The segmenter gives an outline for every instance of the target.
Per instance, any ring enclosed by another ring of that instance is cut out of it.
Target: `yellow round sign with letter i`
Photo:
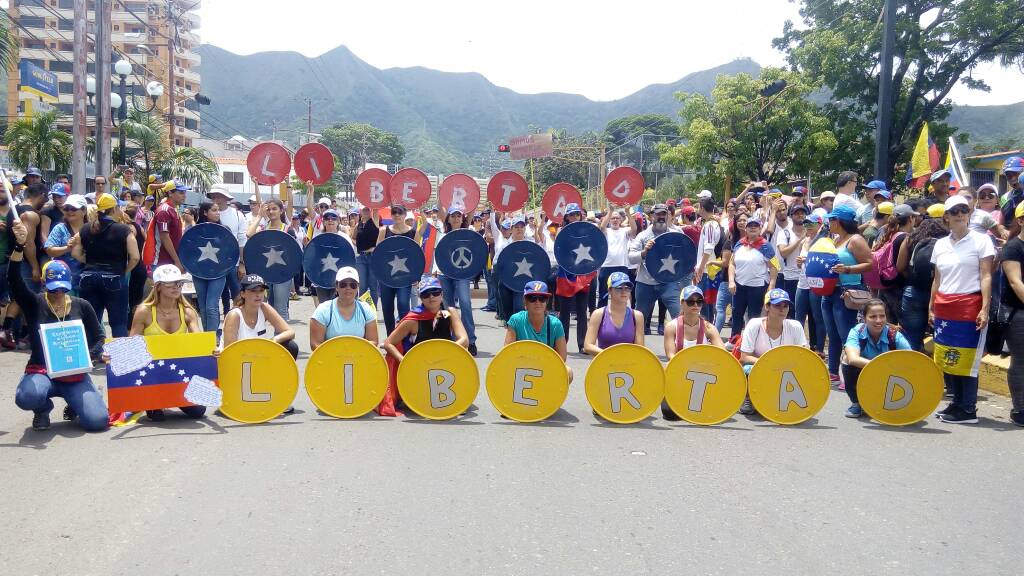
[[[389,376],[388,367],[378,348],[365,339],[353,336],[343,336],[330,339],[318,347],[309,358],[304,375],[305,388],[310,399],[317,408],[324,413],[337,418],[357,418],[366,414],[378,405],[386,393]]]
[[[746,377],[739,362],[725,349],[705,344],[683,349],[672,358],[665,370],[665,400],[676,414],[688,422],[704,425],[718,424],[731,418],[739,409],[745,397],[747,389]]]
[[[551,417],[561,406],[567,397],[569,384],[566,366],[556,351],[540,342],[523,340],[505,347],[491,360],[486,375],[486,387],[492,405],[502,414],[510,419],[522,422],[536,422]]]
[[[587,370],[585,381],[585,390],[588,401],[595,412],[608,421],[620,424],[629,424],[641,421],[649,416],[659,407],[664,395],[664,385],[665,373],[658,357],[645,347],[634,344],[618,344],[604,350],[594,358]]]
[[[277,417],[292,404],[298,390],[298,370],[294,360],[286,348],[268,339],[255,338],[236,341],[224,349],[218,358],[219,382],[223,395],[220,411],[230,419],[245,423],[262,423]]]
[[[771,349],[757,360],[750,372],[748,379],[748,392],[753,406],[763,417],[775,423],[789,425],[802,423],[815,415],[825,406],[830,393],[830,383],[828,370],[823,361],[813,352],[804,347],[787,345]]]
[[[896,426],[903,426],[915,423],[927,417],[935,411],[942,399],[944,392],[944,382],[942,372],[930,357],[915,351],[907,350],[894,350],[882,354],[873,359],[862,369],[857,382],[857,394],[860,405],[871,418],[881,423]]]
[[[454,418],[465,412],[474,402],[479,390],[479,375],[477,365],[468,351],[450,340],[430,340],[414,345],[405,356],[398,368],[397,381],[400,396],[407,406],[424,418],[441,420]]]

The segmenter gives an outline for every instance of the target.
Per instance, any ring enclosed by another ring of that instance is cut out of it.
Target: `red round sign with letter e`
[[[480,198],[480,187],[473,178],[465,174],[452,174],[445,178],[439,188],[438,195],[439,204],[447,210],[454,204],[461,207],[464,213],[474,211],[478,206]]]
[[[386,207],[390,205],[389,187],[392,176],[385,170],[378,168],[371,168],[365,170],[358,175],[354,184],[354,192],[357,199],[363,206],[376,209]]]
[[[521,209],[526,203],[529,192],[528,184],[520,174],[512,171],[503,171],[492,176],[487,185],[487,197],[496,210],[502,212],[512,212]]]
[[[283,181],[288,177],[291,167],[291,159],[287,150],[281,145],[270,142],[263,142],[251,149],[247,157],[247,168],[250,175],[260,185],[275,185]]]
[[[582,207],[582,196],[578,189],[574,186],[565,182],[561,182],[553,185],[548,188],[545,193],[542,200],[542,205],[545,214],[549,220],[560,224],[564,218],[565,209],[568,204],[575,203]]]
[[[604,193],[606,197],[613,205],[628,206],[637,204],[643,196],[645,185],[642,174],[633,167],[622,166],[612,170],[607,176],[604,183]]]
[[[319,143],[309,143],[300,147],[295,154],[294,167],[296,174],[302,182],[311,182],[315,185],[325,184],[331,177],[334,166],[334,160],[333,155],[327,147]]]
[[[400,204],[409,209],[415,209],[421,207],[430,198],[432,190],[430,180],[424,172],[415,168],[403,168],[391,177],[389,188],[391,203]]]

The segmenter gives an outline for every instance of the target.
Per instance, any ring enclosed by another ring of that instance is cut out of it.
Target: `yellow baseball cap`
[[[927,213],[930,217],[935,218],[940,218],[944,215],[945,209],[945,205],[938,203],[930,205],[927,209]]]
[[[877,209],[879,213],[887,215],[892,215],[894,207],[894,203],[886,201],[888,202],[882,202],[877,205]]]
[[[117,206],[117,200],[111,194],[104,193],[98,198],[96,202],[97,208],[101,211],[105,211],[113,208]]]
[[[1024,217],[1024,202],[1020,202],[1017,206],[1014,213],[1015,217],[1015,218],[1019,218]]]

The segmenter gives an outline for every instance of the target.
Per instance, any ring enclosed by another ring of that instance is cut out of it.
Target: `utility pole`
[[[95,41],[96,88],[95,101],[95,138],[96,142],[95,169],[96,175],[108,176],[111,166],[111,143],[110,139],[112,111],[110,107],[111,71],[111,0],[96,0],[95,5],[96,28]]]
[[[74,0],[73,5],[74,22],[73,27],[73,147],[72,170],[72,185],[77,189],[84,190],[86,177],[86,157],[85,159],[87,108],[86,83],[86,54],[87,50],[86,35],[86,25],[87,17],[86,0]],[[39,167],[44,170],[50,167]]]
[[[606,176],[605,169],[606,171],[606,144],[602,141],[599,148],[598,184],[598,190],[603,196],[605,178]],[[605,204],[605,208],[608,209],[608,201],[606,197]]]
[[[307,143],[312,141],[311,121],[312,105],[311,100],[307,96],[306,100],[307,106]]]
[[[885,0],[883,16],[884,24],[881,53],[881,64],[879,76],[879,91],[876,120],[877,124],[875,137],[874,178],[884,181],[889,179],[888,169],[889,163],[889,139],[893,99],[892,70],[895,39],[896,0]]]
[[[177,94],[175,83],[175,75],[174,71],[175,61],[175,53],[173,41],[174,31],[172,4],[171,0],[167,0],[166,5],[165,29],[168,73],[168,129],[169,147],[173,152],[175,144],[175,133],[176,129],[175,118],[175,101]]]

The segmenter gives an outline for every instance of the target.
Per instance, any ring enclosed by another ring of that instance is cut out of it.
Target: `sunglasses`
[[[339,220],[339,217],[335,216],[325,216],[322,218],[326,221],[335,221]]]
[[[165,286],[179,289],[183,288],[183,287],[185,283],[184,281],[175,281],[177,282],[173,282],[161,283]]]
[[[337,287],[344,289],[358,289],[359,283],[355,281],[349,280],[337,282]]]
[[[951,209],[946,212],[947,214],[954,215],[964,215],[969,213],[970,209],[962,206],[958,206]]]
[[[531,295],[527,295],[525,298],[527,302],[532,303],[543,302],[547,302],[549,296],[542,295],[538,295],[535,294]]]
[[[688,306],[701,306],[705,303],[703,299],[692,299],[690,300],[685,300],[685,304]]]
[[[68,206],[62,207],[62,211],[66,213],[69,212],[75,212],[79,210],[79,208],[72,207]]]
[[[440,297],[442,294],[442,290],[438,289],[430,289],[420,293],[420,298],[431,298]]]

